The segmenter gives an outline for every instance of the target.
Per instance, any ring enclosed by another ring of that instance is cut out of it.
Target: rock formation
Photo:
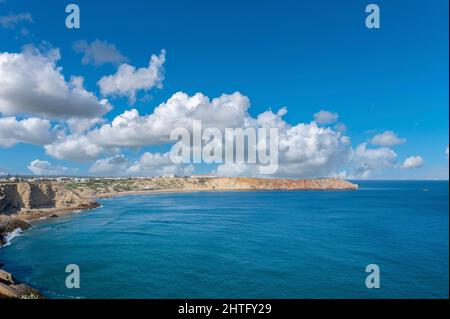
[[[0,246],[6,244],[5,235],[12,232],[18,228],[22,229],[20,230],[25,230],[29,228],[30,226],[28,223],[19,219],[13,218],[9,216],[4,215],[0,215]]]
[[[5,235],[13,231],[18,228],[25,230],[31,226],[25,221],[43,217],[48,217],[54,215],[58,212],[68,212],[74,210],[97,207],[98,205],[93,199],[79,195],[76,191],[68,190],[63,184],[55,182],[20,182],[16,183],[0,183],[0,246],[5,244]]]
[[[15,299],[40,299],[44,298],[42,294],[37,290],[17,281],[11,274],[5,271],[0,269],[0,299],[8,299],[6,298]]]
[[[6,183],[0,184],[0,214],[10,215],[17,214],[26,217],[26,213],[32,213],[33,210],[54,209],[62,210],[67,209],[80,209],[89,208],[95,205],[95,201],[90,198],[85,197],[72,190],[67,189],[62,183],[54,182],[19,182],[17,183]]]

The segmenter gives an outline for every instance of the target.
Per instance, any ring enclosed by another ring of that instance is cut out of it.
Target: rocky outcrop
[[[42,294],[37,290],[29,286],[19,282],[9,273],[5,271],[0,269],[0,299],[40,299],[44,298]]]
[[[6,240],[5,237],[7,234],[12,232],[19,228],[22,230],[27,230],[30,226],[28,223],[19,219],[4,215],[0,215],[0,246],[6,244]]]
[[[54,182],[18,182],[16,183],[4,183],[0,184],[0,214],[9,215],[13,215],[24,220],[51,216],[57,212],[91,208],[99,206],[93,199],[81,195],[75,191],[67,189],[62,183]]]
[[[45,217],[58,216],[58,214],[75,210],[97,207],[98,205],[94,200],[88,197],[80,195],[76,191],[67,189],[63,184],[55,182],[18,182],[16,183],[0,183],[0,246],[5,244],[5,236],[10,233],[19,228],[25,230],[31,226],[25,221]]]
[[[69,212],[75,210],[97,207],[98,205],[94,200],[88,197],[80,195],[76,191],[67,189],[63,184],[55,182],[19,182],[15,183],[0,183],[0,246],[6,244],[6,236],[17,229],[25,230],[31,226],[25,221],[43,217],[56,217],[65,212]],[[0,298],[38,299],[43,298],[42,294],[37,290],[14,279],[12,275],[0,269]]]

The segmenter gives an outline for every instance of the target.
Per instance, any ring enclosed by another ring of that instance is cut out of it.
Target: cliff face
[[[5,235],[11,232],[18,228],[25,230],[31,226],[25,221],[42,217],[48,217],[66,211],[96,207],[98,204],[90,198],[82,196],[73,190],[68,190],[63,184],[54,182],[20,182],[18,183],[0,183],[0,246],[6,243]]]
[[[4,215],[0,215],[0,247],[6,243],[5,235],[12,232],[16,229],[19,228],[23,230],[29,229],[30,225],[24,221]]]
[[[354,190],[358,188],[356,184],[340,179],[318,179],[304,180],[282,179],[244,178],[194,178],[172,177],[162,177],[158,178],[136,179],[119,179],[97,180],[73,184],[70,187],[82,193],[97,197],[108,197],[120,193],[146,192],[161,191],[191,191],[214,190]]]
[[[254,189],[265,190],[263,189],[272,190],[349,190],[358,189],[357,185],[341,179],[319,179],[303,180],[281,179],[271,179],[249,178],[218,178],[216,179],[209,179],[205,184],[209,186],[214,186],[215,189]]]
[[[34,210],[69,209],[80,209],[92,207],[95,203],[92,199],[85,197],[72,190],[68,190],[63,184],[55,182],[20,182],[18,183],[8,183],[0,184],[0,214],[10,215],[15,214],[19,214],[26,218],[26,214],[31,214]]]

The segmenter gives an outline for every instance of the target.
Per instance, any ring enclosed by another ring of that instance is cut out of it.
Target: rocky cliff
[[[16,183],[0,183],[0,214],[9,215],[18,215],[23,219],[32,219],[35,212],[49,212],[65,210],[72,210],[90,208],[96,206],[96,202],[90,198],[81,195],[75,191],[67,189],[62,183],[54,182],[20,182]]]
[[[90,208],[98,206],[96,202],[90,198],[83,196],[72,190],[67,189],[63,184],[55,182],[19,182],[17,183],[0,183],[0,246],[5,243],[5,235],[20,227],[23,230],[27,229],[30,225],[25,221],[42,217],[48,217],[65,212],[74,210]]]
[[[0,299],[9,299],[7,298],[16,299],[40,299],[44,298],[42,294],[37,290],[25,284],[21,283],[14,278],[11,274],[5,271],[0,269]]]

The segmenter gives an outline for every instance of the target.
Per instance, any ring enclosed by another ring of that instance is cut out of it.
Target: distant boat
[[[422,189],[423,192],[429,192],[429,189]]]

